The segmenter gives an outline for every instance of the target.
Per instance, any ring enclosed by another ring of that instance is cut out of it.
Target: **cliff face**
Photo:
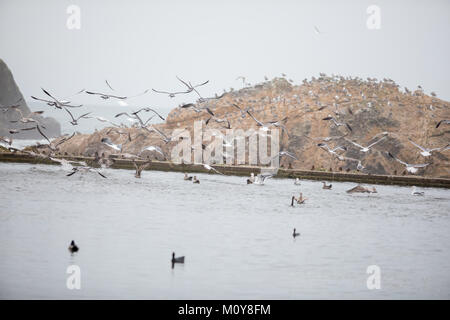
[[[30,110],[27,105],[18,87],[10,70],[4,61],[0,59],[0,108],[7,107],[13,105],[19,105],[19,108],[25,117],[30,114]],[[15,139],[42,139],[42,136],[35,130],[22,131],[19,133],[12,135],[9,132],[10,129],[18,129],[32,127],[32,124],[12,123],[9,121],[14,121],[20,119],[20,114],[12,109],[4,112],[0,110],[0,136],[12,137]],[[39,115],[33,115],[32,118],[38,120],[45,128],[43,130],[46,135],[50,137],[55,137],[61,134],[60,124],[54,119],[49,117],[45,118]]]
[[[347,150],[341,154],[349,158],[359,159],[365,168],[362,172],[377,174],[407,174],[404,166],[388,156],[386,151],[390,152],[398,158],[410,164],[431,163],[425,168],[419,170],[417,174],[429,177],[450,177],[449,150],[435,151],[431,157],[423,157],[418,149],[408,139],[427,148],[443,147],[449,143],[450,128],[446,125],[435,128],[437,121],[450,118],[449,103],[434,97],[426,95],[420,90],[403,92],[392,80],[377,81],[373,79],[364,80],[357,78],[329,77],[323,75],[310,81],[304,80],[302,85],[293,85],[284,78],[277,78],[252,87],[226,93],[222,98],[196,103],[197,108],[209,107],[217,118],[228,119],[233,129],[258,129],[256,123],[248,114],[244,117],[233,104],[239,105],[242,109],[249,108],[256,119],[265,122],[281,120],[290,135],[280,134],[280,150],[286,150],[295,154],[299,160],[283,157],[280,162],[283,167],[308,170],[356,171],[358,161],[341,161],[317,145],[321,137],[340,136],[347,134],[345,138],[364,146],[370,145],[383,135],[373,137],[384,132],[389,132],[385,139],[374,146],[366,154],[346,139],[326,141],[330,148],[340,145],[346,146]],[[127,135],[110,132],[109,136],[114,143],[123,143],[123,153],[139,153],[142,148],[149,145],[160,145],[167,153],[177,142],[163,143],[156,134],[151,134],[135,129],[120,129],[131,132],[132,141],[127,143]],[[110,148],[100,143],[100,138],[105,137],[108,129],[89,135],[77,135],[68,143],[61,145],[61,152],[73,154],[93,155],[96,151],[105,155],[113,153]],[[170,112],[165,123],[156,126],[168,135],[176,128],[187,128],[191,131],[195,120],[206,120],[211,117],[206,111],[196,112],[191,108],[184,109],[176,108]],[[321,119],[329,115],[335,117],[338,122],[348,123],[352,130]],[[208,127],[221,129],[225,133],[224,125],[211,120]]]

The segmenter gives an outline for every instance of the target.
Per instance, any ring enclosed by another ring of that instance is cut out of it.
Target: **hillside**
[[[196,107],[201,109],[207,107],[219,118],[225,118],[229,120],[233,129],[257,128],[256,123],[248,114],[243,118],[241,111],[232,105],[237,104],[243,109],[249,107],[254,117],[263,122],[282,120],[289,134],[282,134],[280,150],[287,150],[295,154],[299,160],[283,157],[280,162],[283,167],[308,170],[356,171],[358,162],[354,161],[341,161],[317,145],[322,137],[346,135],[345,139],[326,141],[331,148],[340,145],[347,146],[347,151],[340,153],[345,157],[359,159],[364,167],[361,171],[365,173],[402,175],[407,173],[404,166],[389,157],[385,151],[390,152],[399,159],[411,164],[430,163],[427,167],[418,171],[418,175],[430,177],[450,177],[449,150],[434,151],[431,157],[422,157],[419,149],[409,142],[408,138],[420,145],[429,148],[443,147],[449,143],[450,126],[444,124],[437,128],[436,124],[440,119],[450,119],[450,104],[436,97],[424,94],[421,89],[411,92],[403,90],[393,81],[388,79],[381,81],[373,79],[348,78],[322,75],[296,86],[283,78],[278,78],[250,87],[228,92],[218,99],[209,99],[205,102],[197,102]],[[123,143],[123,153],[138,153],[144,147],[150,145],[160,145],[167,153],[177,142],[163,143],[156,134],[150,134],[134,128],[120,130],[131,132],[132,142],[127,142],[127,135],[110,132],[109,136],[114,143]],[[107,129],[88,135],[77,135],[68,143],[61,145],[61,153],[91,155],[97,153],[106,156],[115,151],[100,143],[101,138],[106,136]],[[195,120],[206,120],[211,117],[206,111],[196,112],[191,108],[174,108],[169,114],[165,123],[156,126],[168,135],[176,128],[187,128],[191,130]],[[382,132],[389,132],[386,138],[371,148],[369,152],[363,153],[348,139],[366,147],[377,140]],[[347,129],[343,126],[336,127],[331,121],[321,120],[329,115],[335,117],[338,122],[348,123],[352,130]],[[208,127],[220,129],[225,132],[223,124],[210,120]],[[148,157],[155,156],[149,152]]]
[[[10,129],[19,129],[32,127],[30,124],[16,123],[12,123],[9,121],[16,121],[21,117],[15,110],[10,110],[3,112],[2,108],[14,105],[19,105],[19,108],[25,117],[31,112],[24,99],[22,94],[19,89],[10,70],[4,61],[0,58],[0,136],[12,137],[14,139],[42,139],[42,137],[36,130],[22,131],[16,134],[12,135],[9,132]],[[60,124],[55,119],[47,117],[45,118],[39,115],[33,115],[32,118],[41,122],[45,129],[42,129],[46,135],[50,137],[58,137],[61,133]]]

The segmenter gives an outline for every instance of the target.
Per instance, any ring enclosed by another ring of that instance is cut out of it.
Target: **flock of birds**
[[[145,107],[133,112],[121,112],[115,115],[115,118],[123,118],[130,122],[133,127],[142,130],[133,138],[129,131],[121,130],[127,125],[119,124],[99,116],[95,116],[88,112],[75,116],[72,109],[82,107],[82,104],[73,104],[69,99],[74,96],[84,93],[104,99],[114,99],[124,103],[128,99],[149,93],[148,89],[139,94],[131,96],[118,94],[106,79],[105,81],[110,93],[95,91],[81,90],[71,96],[64,99],[59,99],[42,87],[45,97],[30,96],[35,100],[40,101],[67,113],[70,123],[76,127],[82,119],[95,119],[101,122],[110,124],[111,128],[106,132],[106,136],[100,140],[103,144],[120,153],[126,158],[142,160],[141,154],[146,151],[154,152],[161,155],[167,161],[168,159],[161,146],[155,145],[146,146],[136,154],[123,154],[123,144],[114,144],[108,134],[115,133],[127,136],[126,144],[143,135],[156,134],[161,140],[163,146],[173,141],[178,141],[180,137],[167,134],[149,122],[155,117],[165,121],[164,117],[153,108]],[[352,94],[344,87],[340,95],[335,95],[334,110],[334,115],[329,114],[321,120],[329,122],[337,128],[342,127],[346,129],[345,133],[336,136],[320,137],[304,136],[313,141],[321,140],[316,145],[340,161],[346,161],[354,162],[358,171],[364,171],[363,159],[345,156],[344,153],[348,151],[348,146],[341,144],[334,146],[328,145],[332,141],[343,141],[357,148],[363,155],[368,153],[374,146],[383,141],[389,136],[396,136],[396,134],[384,131],[374,136],[368,144],[359,143],[348,138],[348,134],[354,132],[350,124],[339,119],[343,112],[338,108],[347,103]],[[176,90],[163,90],[151,89],[154,93],[166,95],[171,98],[191,93],[195,93],[198,97],[197,104],[191,103],[183,104],[178,107],[182,110],[189,109],[197,113],[203,112],[207,117],[205,125],[215,122],[227,129],[232,129],[232,124],[228,116],[221,117],[217,116],[209,104],[212,100],[219,100],[225,95],[226,91],[221,95],[210,98],[205,98],[199,93],[199,88],[207,84],[210,80],[194,85],[190,82],[177,77],[184,89]],[[49,155],[44,155],[30,151],[23,151],[32,156],[54,158],[54,153],[59,150],[59,146],[71,139],[76,133],[63,138],[53,143],[44,133],[45,126],[33,116],[42,115],[45,111],[35,111],[25,116],[20,108],[20,100],[9,106],[1,107],[2,112],[13,112],[17,113],[17,119],[9,121],[13,123],[31,124],[31,126],[20,129],[10,129],[9,133],[13,135],[22,131],[35,130],[49,143],[43,147],[50,149]],[[279,128],[289,139],[290,135],[285,124],[289,120],[287,116],[280,120],[262,121],[255,116],[252,107],[242,107],[235,102],[230,105],[239,112],[242,119],[249,116],[259,130],[259,134],[263,134],[273,128]],[[419,169],[427,167],[430,163],[421,163],[415,164],[409,163],[393,155],[390,151],[385,151],[387,156],[405,166],[406,171],[413,174],[417,173]],[[426,148],[409,139],[412,145],[420,149],[420,154],[424,157],[431,157],[433,152],[449,150],[449,144],[436,148]],[[274,157],[288,157],[294,160],[299,160],[295,153],[284,149]],[[0,137],[0,141],[9,146],[10,151],[21,151],[11,147],[12,139],[5,137]],[[79,171],[96,171],[84,164],[84,169],[75,169],[71,175]],[[436,129],[445,124],[450,124],[450,120],[442,119],[436,125]],[[234,142],[225,139],[222,144],[226,147]],[[318,103],[319,111],[329,106]],[[391,84],[392,80],[384,78],[383,83]],[[309,95],[317,98],[317,94],[310,90]],[[322,72],[319,79],[328,78]],[[365,93],[361,92],[361,99],[366,99]],[[152,113],[148,118],[144,119],[145,113]],[[245,77],[239,77],[242,81],[246,84]],[[375,79],[368,78],[369,82]],[[230,157],[226,153],[224,157]],[[437,95],[432,93],[433,98]],[[203,150],[206,145],[202,145]],[[259,183],[258,179],[255,183]]]
[[[102,172],[82,161],[71,161],[55,157],[53,153],[59,151],[59,146],[70,140],[76,133],[53,142],[43,133],[44,126],[32,116],[43,114],[43,111],[35,111],[25,116],[20,109],[20,99],[12,105],[7,107],[2,107],[2,112],[15,112],[18,118],[10,123],[30,124],[33,126],[22,129],[11,129],[9,134],[15,134],[24,130],[36,130],[49,143],[44,146],[50,150],[49,154],[36,153],[32,151],[23,151],[35,157],[46,157],[72,170],[66,176],[71,176],[81,172],[91,172],[97,174],[103,178],[108,178]],[[335,136],[308,138],[314,141],[321,140],[316,145],[341,161],[353,161],[357,163],[357,170],[363,170],[362,160],[342,155],[349,149],[346,145],[342,144],[331,147],[328,143],[335,140],[345,141],[358,149],[360,153],[366,154],[375,146],[386,139],[392,133],[382,132],[376,135],[366,144],[356,142],[346,137],[354,130],[349,124],[339,119],[339,111],[335,104],[335,116],[329,115],[321,120],[329,122],[338,128],[342,127],[346,129],[346,133]],[[74,126],[78,125],[80,120],[93,118],[101,122],[106,122],[112,125],[107,134],[111,132],[127,135],[128,143],[133,140],[129,131],[120,131],[124,127],[99,116],[92,116],[90,112],[74,116],[72,109],[82,107],[67,100],[58,99],[47,90],[42,88],[43,93],[49,98],[39,98],[32,95],[32,99],[38,100],[67,113],[69,117],[69,122]],[[164,144],[174,141],[177,137],[170,136],[149,123],[155,116],[164,121],[166,119],[151,107],[144,107],[136,111],[118,113],[115,118],[123,117],[129,121],[144,134],[156,134]],[[243,108],[234,102],[232,106],[239,112],[242,119],[249,116],[263,132],[269,131],[272,127],[281,129],[289,138],[290,135],[285,125],[287,117],[281,120],[263,121],[254,116],[252,107]],[[147,151],[158,153],[166,160],[166,155],[161,147],[157,145],[151,145],[143,147],[139,154],[121,154],[131,159],[135,168],[135,178],[141,178],[142,172],[151,165],[151,161],[140,161],[142,152]],[[176,77],[185,86],[184,90],[174,91],[168,91],[152,89],[155,93],[168,95],[171,99],[176,96],[193,92],[198,95],[200,102],[206,102],[211,99],[221,99],[225,94],[211,98],[202,98],[198,88],[210,82],[208,81],[195,85]],[[190,109],[197,113],[204,112],[209,116],[205,122],[206,126],[212,121],[222,125],[227,129],[231,129],[231,121],[227,118],[219,118],[208,106],[200,107],[192,103],[180,105],[180,109]],[[122,101],[141,95],[146,94],[149,90],[134,96],[125,96],[116,94],[81,90],[74,95],[84,93],[100,97],[102,99],[115,99]],[[257,175],[251,173],[250,177],[246,180],[246,184],[264,185],[267,180],[275,176],[271,173],[261,173]],[[416,173],[418,169],[426,167],[429,163],[417,164],[411,164],[401,160],[388,151],[386,155],[405,166],[406,170],[411,173]],[[419,149],[422,156],[426,158],[432,156],[433,152],[449,149],[449,145],[437,148],[426,148],[409,139],[410,143]],[[376,187],[368,188],[359,184],[345,192],[350,194],[357,193],[377,193]],[[113,143],[109,136],[101,137],[101,143],[115,151],[122,153],[123,145]],[[304,205],[308,199],[300,192],[298,197],[292,195],[290,205],[291,207]],[[295,160],[299,160],[293,152],[282,150],[275,157],[288,157]],[[176,263],[184,263],[185,256],[177,257],[173,251],[171,261],[172,269]],[[190,176],[185,172],[184,181],[190,181],[194,184],[200,184],[200,180],[195,176]],[[73,254],[80,250],[73,239],[67,249]],[[95,162],[103,167],[111,165],[96,155]],[[224,174],[207,164],[201,163],[205,169],[220,174]],[[414,185],[410,194],[417,196],[424,196],[424,191],[417,191]],[[322,190],[332,190],[332,185],[322,181]],[[444,124],[450,124],[450,120],[443,119],[436,124],[436,128]],[[0,141],[11,146],[12,140],[2,136]],[[301,235],[295,227],[292,233],[293,239]],[[149,112],[153,115],[145,120],[142,115]],[[296,178],[293,185],[301,185],[300,179]],[[110,91],[115,91],[109,83],[105,81]],[[224,147],[232,142],[224,140]],[[9,147],[10,151],[19,151],[19,150]],[[243,81],[245,86],[245,77]]]

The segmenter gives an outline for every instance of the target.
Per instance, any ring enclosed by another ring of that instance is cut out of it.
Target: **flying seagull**
[[[102,99],[106,100],[112,98],[120,100],[125,100],[127,99],[136,97],[141,96],[147,93],[149,91],[148,89],[143,92],[139,94],[132,96],[121,96],[103,93],[100,92],[86,91],[87,94],[93,95],[97,95],[101,97]],[[111,86],[107,80],[105,80],[106,83],[109,88],[113,91],[115,91]]]
[[[110,139],[111,138],[106,137],[104,138],[102,138],[101,141],[102,143],[120,152],[122,151],[122,144],[120,144],[118,145],[113,143]]]
[[[206,170],[211,171],[211,170],[219,174],[223,175],[224,174],[220,172],[211,166],[207,164],[202,164],[202,165]]]
[[[74,108],[75,107],[80,107],[83,105],[70,105],[71,102],[66,100],[60,100],[56,98],[43,88],[41,88],[44,93],[51,98],[51,100],[43,99],[32,96],[30,97],[36,100],[46,102],[48,106],[53,106],[58,109],[62,109],[62,106],[70,107]],[[80,93],[84,92],[84,89],[75,94],[75,95]]]
[[[143,164],[140,165],[139,166],[133,158],[133,163],[135,167],[136,170],[135,175],[136,178],[141,178],[141,172],[145,169],[150,166],[151,162],[147,162]]]
[[[409,164],[399,159],[394,156],[389,152],[387,152],[388,155],[395,160],[405,166],[407,171],[413,174],[417,172],[419,168],[424,168],[430,164],[431,163],[421,164]]]
[[[325,150],[334,155],[335,155],[341,160],[342,157],[339,155],[338,155],[336,151],[339,150],[343,151],[347,151],[347,148],[344,146],[338,146],[332,149],[325,143],[320,143],[316,145],[319,147],[320,147]]]
[[[408,139],[412,144],[421,150],[420,154],[425,157],[427,157],[431,156],[433,151],[439,151],[439,150],[447,148],[450,145],[448,144],[444,147],[436,148],[428,149],[430,148],[425,148],[413,142],[412,140]]]
[[[384,136],[366,147],[363,146],[349,139],[345,138],[343,138],[347,141],[360,148],[360,152],[364,152],[365,153],[369,151],[371,147],[378,143],[387,137],[388,136]]]
[[[75,118],[69,110],[63,106],[64,110],[69,114],[72,119],[72,121],[70,121],[71,124],[75,126],[76,125],[78,125],[78,120],[80,120],[82,118],[87,118],[88,115],[92,113],[90,112],[83,114],[80,116],[76,118]]]
[[[446,120],[442,120],[437,123],[436,128],[438,128],[442,123],[446,124],[450,124],[450,120],[444,119]]]
[[[277,157],[286,156],[287,156],[295,160],[298,160],[298,158],[292,153],[288,151],[282,151],[278,153],[278,154],[271,158],[273,159]]]
[[[158,112],[151,108],[147,107],[143,108],[142,108],[137,111],[132,113],[133,115],[138,114],[138,113],[143,111],[148,112],[152,112],[160,118],[161,120],[165,121],[165,118],[161,116]]]
[[[264,185],[266,179],[272,178],[275,175],[271,174],[258,174],[255,179],[253,183],[254,184],[260,185]]]
[[[72,172],[66,175],[67,176],[71,176],[78,172],[94,172],[98,174],[102,177],[104,178],[108,178],[100,172],[91,167],[87,166],[80,166],[78,167],[73,167]]]
[[[33,115],[40,115],[44,113],[44,111],[37,111],[29,113],[29,114],[26,118],[23,114],[22,111],[18,108],[13,108],[14,110],[20,114],[20,118],[18,120],[10,121],[11,123],[15,123],[19,122],[24,123],[34,123],[39,124],[41,123],[37,120],[30,117]]]
[[[326,121],[330,120],[333,121],[334,124],[339,127],[340,126],[344,126],[350,131],[352,131],[352,129],[349,124],[342,122],[343,123],[338,122],[335,118],[329,115],[328,116],[322,119],[322,120],[326,120]]]
[[[156,146],[148,146],[144,148],[143,148],[140,153],[140,154],[145,151],[149,151],[153,152],[153,151],[158,153],[162,155],[164,158],[165,160],[166,158],[166,157],[163,151],[160,147]]]

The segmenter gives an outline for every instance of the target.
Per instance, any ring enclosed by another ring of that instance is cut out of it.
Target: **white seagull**
[[[428,149],[429,148],[425,148],[413,142],[412,140],[408,139],[412,144],[421,150],[423,150],[420,153],[422,156],[427,157],[431,156],[433,151],[438,151],[442,149],[447,148],[449,146],[448,144],[444,147]]]
[[[431,163],[421,164],[409,164],[395,157],[389,152],[388,151],[388,155],[392,158],[405,166],[407,171],[414,174],[415,173],[417,172],[419,168],[424,168],[430,164]]]
[[[101,140],[102,143],[120,152],[122,151],[122,144],[118,144],[120,145],[115,144],[107,137],[103,138]]]
[[[387,137],[388,136],[384,136],[366,147],[363,146],[349,139],[345,138],[343,138],[347,141],[360,148],[360,152],[364,152],[365,153],[369,151],[371,147],[378,143]]]

